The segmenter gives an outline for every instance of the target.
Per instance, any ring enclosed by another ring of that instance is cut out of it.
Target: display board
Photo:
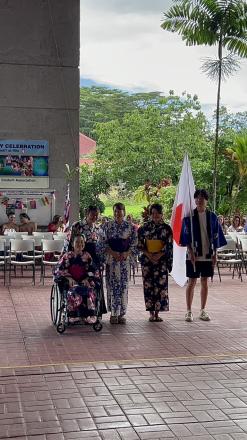
[[[0,188],[22,189],[27,188],[49,188],[48,162],[49,154],[49,144],[47,140],[12,140],[0,139]]]
[[[38,224],[38,226],[46,226],[50,223],[52,219],[55,214],[55,191],[38,192],[32,191],[15,191],[7,190],[0,193],[0,226],[7,221],[7,213],[14,212],[16,216],[16,221],[19,225],[19,213],[24,212],[28,214],[31,220]]]

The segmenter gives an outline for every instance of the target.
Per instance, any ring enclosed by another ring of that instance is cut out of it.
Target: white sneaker
[[[200,313],[199,318],[200,319],[204,321],[210,321],[210,317],[206,311],[204,310],[206,309],[202,309]]]
[[[188,322],[193,322],[193,315],[191,311],[187,311],[185,315],[185,321]]]

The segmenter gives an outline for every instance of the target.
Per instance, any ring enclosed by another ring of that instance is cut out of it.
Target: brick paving
[[[208,310],[212,318],[212,322],[202,322],[197,319],[192,323],[184,323],[184,290],[170,282],[171,312],[162,314],[165,319],[163,323],[149,323],[144,308],[140,277],[130,286],[128,320],[126,325],[110,326],[108,316],[104,317],[102,332],[96,334],[90,326],[74,326],[60,336],[51,325],[49,311],[50,284],[33,287],[28,279],[14,280],[10,288],[0,286],[0,439],[61,440],[83,439],[92,440],[180,439],[197,440],[247,440],[247,305],[246,301],[247,281],[245,276],[243,283],[226,273],[221,284],[216,277],[210,288]],[[199,311],[199,294],[196,290],[194,313],[196,318]]]

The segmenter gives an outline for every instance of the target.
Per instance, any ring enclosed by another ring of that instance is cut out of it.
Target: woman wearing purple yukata
[[[125,324],[126,320],[125,316],[127,311],[128,297],[128,283],[130,276],[131,261],[134,259],[137,253],[137,234],[134,226],[125,220],[125,206],[121,203],[116,203],[113,207],[114,219],[107,222],[103,227],[100,241],[103,252],[105,256],[106,268],[107,308],[111,312],[110,323],[113,324]]]

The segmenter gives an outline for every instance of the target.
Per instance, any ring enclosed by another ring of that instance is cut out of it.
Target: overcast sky
[[[133,91],[160,91],[166,94],[171,88],[179,95],[185,90],[189,93],[198,95],[203,107],[210,109],[214,106],[216,99],[216,84],[211,81],[201,72],[200,68],[203,57],[216,57],[216,48],[196,47],[186,47],[178,35],[162,30],[160,26],[163,16],[163,12],[169,8],[170,0],[81,0],[81,55],[80,72],[81,78],[90,80],[113,87]],[[247,61],[242,61],[241,70],[225,83],[222,88],[222,104],[226,105],[231,111],[245,111],[247,106]]]

